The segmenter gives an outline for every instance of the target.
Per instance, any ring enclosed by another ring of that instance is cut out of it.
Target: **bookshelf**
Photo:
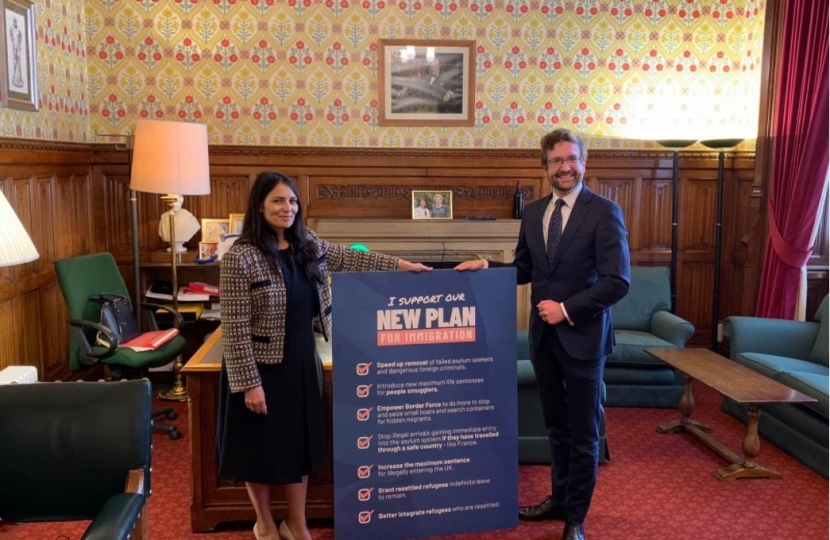
[[[139,280],[142,293],[141,301],[162,304],[167,304],[169,301],[146,297],[146,292],[152,283],[157,280],[171,281],[170,253],[165,251],[144,252],[141,257],[139,273]],[[204,264],[196,263],[197,252],[189,251],[182,254],[181,262],[177,264],[177,277],[179,285],[185,285],[192,281],[201,281],[218,286],[220,267],[218,262]],[[194,321],[186,321],[181,331],[181,335],[186,339],[187,345],[182,354],[183,361],[187,362],[204,342],[205,338],[219,327],[220,321],[200,318]],[[206,310],[210,308],[212,302],[200,302]],[[179,300],[180,306],[190,303]]]

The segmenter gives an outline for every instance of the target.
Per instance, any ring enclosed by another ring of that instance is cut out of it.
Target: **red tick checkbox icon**
[[[370,511],[364,511],[360,512],[358,516],[358,520],[360,524],[366,524],[370,523],[372,514],[374,510]]]
[[[359,501],[365,502],[370,500],[371,498],[371,494],[374,488],[363,488],[365,489],[360,489],[358,492],[358,497]]]
[[[357,420],[362,421],[366,421],[370,419],[370,415],[372,408],[364,408],[362,409],[358,409],[357,414]]]
[[[370,448],[370,443],[373,436],[369,436],[367,437],[359,437],[357,440],[357,447],[360,449],[366,449]]]
[[[357,397],[362,398],[368,397],[370,393],[370,388],[374,385],[371,384],[367,385],[359,385],[356,390],[357,396]]]
[[[356,371],[357,375],[364,376],[369,374],[369,369],[372,363],[370,362],[368,363],[361,363],[357,364],[356,369]]]
[[[369,478],[371,474],[371,471],[374,466],[375,465],[371,465],[369,466],[361,466],[357,469],[357,473],[358,477],[362,479]]]

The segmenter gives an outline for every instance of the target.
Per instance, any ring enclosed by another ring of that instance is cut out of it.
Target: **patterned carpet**
[[[635,538],[650,540],[751,540],[791,539],[808,540],[828,538],[828,482],[764,440],[758,461],[784,474],[783,480],[756,479],[722,483],[712,473],[726,464],[708,449],[687,435],[660,435],[654,430],[658,424],[678,418],[675,410],[610,408],[607,412],[607,432],[612,461],[601,467],[593,504],[585,525],[586,533],[592,540],[629,540]],[[190,499],[185,404],[178,404],[180,417],[177,422],[185,437],[179,441],[171,441],[161,433],[154,434],[153,496],[150,501],[151,535],[152,540],[249,540],[253,538],[250,523],[229,523],[208,534],[192,534],[189,529],[189,507]],[[696,410],[693,417],[714,427],[717,439],[733,450],[739,451],[744,427],[718,408],[720,399],[714,392],[696,388]],[[0,524],[0,540],[79,540],[86,526],[82,523]],[[556,522],[522,523],[517,529],[448,537],[457,540],[559,540],[563,525]],[[521,466],[520,471],[520,505],[534,504],[546,496],[549,490],[549,474],[547,466]],[[334,540],[332,521],[310,523],[314,540]]]

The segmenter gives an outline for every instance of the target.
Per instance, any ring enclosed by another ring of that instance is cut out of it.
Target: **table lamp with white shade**
[[[0,232],[0,268],[30,262],[39,258],[39,254],[25,229],[4,194],[0,190]]]
[[[170,246],[176,246],[174,208],[180,195],[204,195],[210,193],[207,125],[193,123],[139,119],[135,129],[130,185],[130,189],[141,192],[162,194],[162,200],[166,201],[170,210],[166,215],[170,222]],[[175,378],[174,388],[158,396],[163,399],[182,401],[188,399],[181,375],[182,360],[180,356],[174,364]],[[174,311],[178,309],[177,254],[176,249],[171,249],[172,294]]]
[[[0,267],[4,267],[31,262],[39,258],[39,254],[27,232],[2,191],[0,191],[0,245]],[[9,366],[4,370],[0,370],[0,384],[4,384],[10,381],[19,382],[37,382],[37,369],[33,366]],[[17,370],[12,372],[8,370]]]

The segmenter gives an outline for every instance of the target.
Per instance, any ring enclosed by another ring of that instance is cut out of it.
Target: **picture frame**
[[[209,259],[214,256],[218,256],[218,243],[206,242],[199,242],[199,259]]]
[[[221,236],[219,241],[217,250],[218,260],[221,261],[224,255],[233,245],[240,236],[240,234],[236,233],[229,233]]]
[[[0,106],[31,111],[36,111],[40,109],[37,82],[37,64],[34,2],[27,0],[0,0],[0,27],[3,33],[0,43]]]
[[[229,216],[229,234],[241,234],[245,215],[244,213],[230,213]]]
[[[452,219],[452,191],[448,190],[414,190],[411,192],[412,203],[411,205],[412,219]]]
[[[378,124],[382,126],[474,126],[475,65],[475,40],[466,40],[379,39]]]
[[[202,236],[200,246],[201,249],[201,243],[211,243],[215,244],[219,242],[221,235],[229,233],[229,219],[221,219],[203,218],[201,221]]]

